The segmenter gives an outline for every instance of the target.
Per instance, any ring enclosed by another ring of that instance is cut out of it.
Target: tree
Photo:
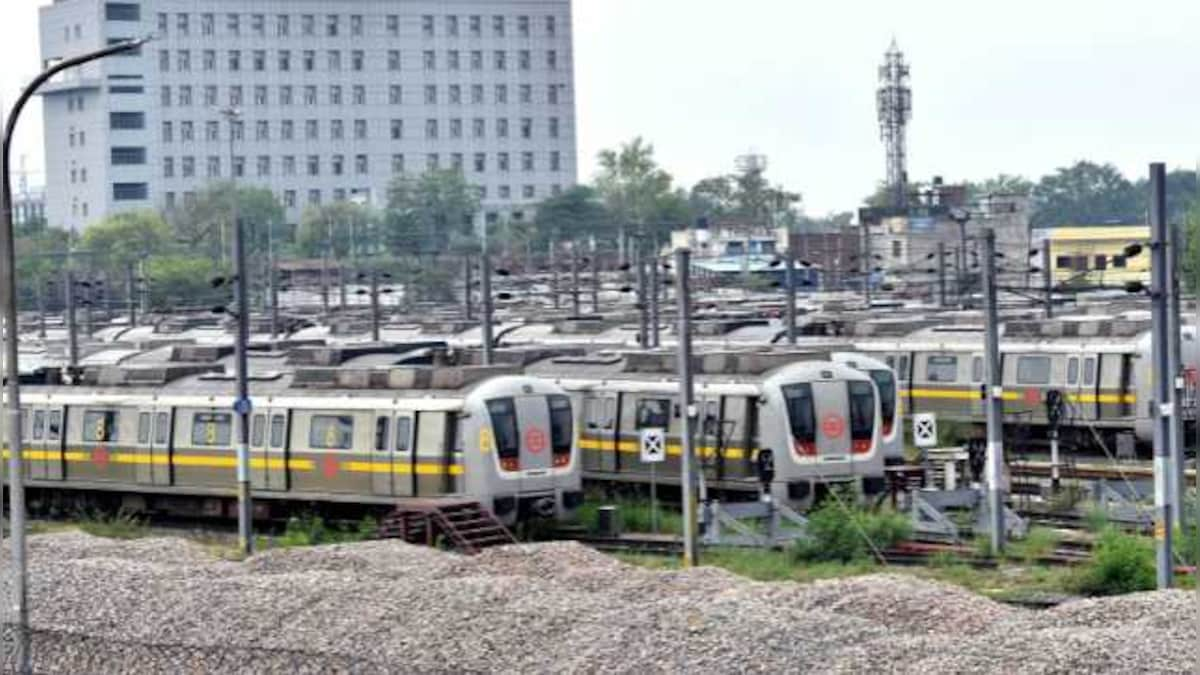
[[[733,213],[737,207],[735,196],[735,188],[733,179],[727,175],[721,175],[700,180],[691,189],[688,199],[690,208],[699,216],[710,218],[721,218],[726,217]]]
[[[1000,173],[996,176],[977,182],[970,182],[966,184],[968,201],[974,202],[989,196],[1028,196],[1032,193],[1034,186],[1032,182],[1021,176]]]
[[[1111,164],[1098,164],[1087,161],[1080,161],[1072,166],[1060,168],[1053,174],[1042,177],[1032,190],[1035,208],[1031,221],[1032,226],[1036,228],[1066,225],[1082,225],[1112,223],[1145,223],[1144,193],[1139,194],[1136,188]]]
[[[1175,169],[1167,172],[1165,177],[1166,215],[1169,223],[1183,223],[1189,218],[1191,210],[1200,195],[1200,184],[1196,171]],[[1134,190],[1141,200],[1141,209],[1147,208],[1149,193],[1149,180],[1144,177],[1138,179],[1134,185]]]
[[[123,273],[127,266],[164,250],[170,245],[172,237],[171,229],[157,211],[146,209],[116,213],[86,228],[80,241],[80,246],[86,251],[95,265],[112,273]]]
[[[332,243],[334,258],[352,258],[377,251],[382,243],[379,236],[379,214],[368,206],[346,201],[339,201],[327,205],[311,206],[304,211],[296,236],[295,245],[297,253],[306,257],[319,257],[325,254],[328,245]]]
[[[596,190],[586,186],[576,186],[558,195],[545,199],[537,208],[535,238],[536,245],[541,246],[548,242],[567,240],[572,241],[580,241],[588,239],[611,239],[614,235],[611,215],[602,203]]]
[[[17,265],[17,278],[22,306],[29,306],[36,303],[38,294],[53,289],[57,295],[60,290],[61,275],[71,236],[70,232],[64,229],[45,226],[44,221],[39,228],[23,227],[17,231],[14,246]]]
[[[624,259],[629,226],[643,227],[654,221],[655,213],[661,202],[672,195],[672,176],[660,168],[654,158],[654,148],[639,136],[615,150],[611,149],[602,150],[598,156],[600,171],[595,181],[597,189],[616,222],[618,248]]]
[[[472,221],[479,210],[479,197],[476,188],[467,183],[458,170],[433,170],[416,177],[400,176],[394,179],[389,187],[389,201],[384,216],[384,234],[389,248],[396,254],[431,254],[454,250],[469,250],[478,246]]]
[[[279,226],[284,220],[284,209],[271,191],[266,188],[237,185],[230,181],[212,182],[196,194],[191,201],[170,211],[168,217],[177,237],[193,249],[202,251],[218,260],[227,260],[232,251],[231,224],[231,211],[236,193],[238,216],[245,225],[247,252],[253,256],[265,253],[269,237],[277,248],[291,240],[290,233],[281,232]]]
[[[175,255],[153,257],[147,261],[144,271],[150,306],[155,310],[168,310],[183,307],[206,307],[225,302],[228,298],[228,289],[213,289],[210,282],[214,272],[214,260],[210,258]]]

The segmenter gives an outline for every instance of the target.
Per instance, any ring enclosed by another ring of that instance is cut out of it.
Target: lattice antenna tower
[[[767,166],[767,156],[751,152],[746,154],[741,155],[735,158],[735,165],[737,172],[744,175],[754,172],[765,173]]]
[[[900,208],[906,206],[907,190],[906,147],[906,127],[911,118],[912,108],[912,96],[909,80],[910,70],[894,38],[885,56],[885,61],[878,71],[879,85],[877,92],[877,108],[881,137],[885,145],[886,155],[886,175],[887,185],[893,206]]]

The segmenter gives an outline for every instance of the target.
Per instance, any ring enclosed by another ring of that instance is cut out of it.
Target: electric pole
[[[1172,518],[1170,460],[1171,419],[1175,412],[1171,403],[1170,351],[1168,333],[1168,234],[1166,220],[1165,187],[1165,164],[1153,162],[1150,166],[1150,203],[1149,216],[1151,232],[1152,371],[1161,375],[1153,378],[1155,393],[1150,409],[1154,422],[1154,458],[1155,512],[1154,535],[1156,546],[1156,567],[1158,588],[1169,588],[1173,580],[1172,542],[1174,524]]]
[[[986,478],[991,551],[993,556],[998,556],[1003,550],[1005,539],[1005,507],[1003,439],[1003,416],[1002,379],[999,343],[999,324],[995,258],[995,233],[989,228],[984,232],[983,291],[986,315],[985,328],[986,414],[987,436],[986,459]]]
[[[795,258],[790,239],[786,250],[785,265],[785,305],[785,312],[787,342],[790,346],[797,344],[796,323],[796,301]]]
[[[694,493],[693,448],[694,442],[692,428],[696,415],[693,397],[692,346],[690,327],[690,250],[678,249],[675,254],[677,299],[679,318],[678,350],[680,378],[681,440],[681,483],[683,518],[684,567],[693,567],[699,563],[696,520],[697,506]]]

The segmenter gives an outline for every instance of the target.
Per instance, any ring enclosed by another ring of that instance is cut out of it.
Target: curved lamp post
[[[0,248],[0,298],[5,328],[4,358],[6,425],[9,454],[11,545],[14,568],[13,591],[13,605],[16,627],[17,667],[20,673],[31,673],[31,663],[26,560],[25,511],[21,441],[21,418],[19,394],[18,337],[18,311],[10,170],[10,155],[13,132],[24,106],[40,86],[60,72],[92,61],[139,48],[152,38],[147,37],[111,45],[105,48],[66,59],[44,70],[21,92],[6,121],[0,152]]]

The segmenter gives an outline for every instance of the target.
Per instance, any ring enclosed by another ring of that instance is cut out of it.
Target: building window
[[[338,50],[330,50],[327,54],[327,69],[332,72],[337,72],[341,70],[341,52]],[[315,52],[311,51],[305,51],[305,58],[304,67],[306,71],[312,71],[315,67]]]
[[[497,15],[493,17],[493,32],[496,37],[505,37],[505,17],[501,15]]]
[[[531,139],[533,135],[533,122],[531,118],[522,118],[520,122],[520,133],[522,139]]]
[[[422,26],[422,34],[426,37],[434,37],[434,17],[431,15],[423,15],[421,20]]]
[[[401,70],[401,56],[399,50],[389,50],[387,58],[388,68],[389,71],[397,71]]]
[[[172,103],[171,89],[170,86],[161,86],[160,104],[164,107],[170,107]]]
[[[254,104],[260,106],[264,106],[268,104],[268,88],[264,85],[256,85],[254,88]]]
[[[162,174],[164,178],[173,178],[175,173],[174,168],[174,157],[164,157],[162,163]]]
[[[256,173],[258,177],[270,176],[270,157],[266,155],[259,155],[256,159]]]
[[[902,246],[902,242],[899,240],[892,240],[892,258],[901,258],[903,254]]]
[[[549,165],[550,163],[550,170],[556,172],[561,170],[561,153],[558,151],[552,151],[550,154]]]
[[[450,85],[448,92],[448,102],[451,104],[461,104],[462,98],[461,85]]]
[[[315,35],[315,16],[310,14],[301,15],[301,31],[303,36],[311,36]]]
[[[202,70],[206,72],[211,72],[216,70],[216,50],[202,50]]]
[[[471,104],[482,104],[483,102],[484,90],[483,85],[472,85],[471,92]]]
[[[194,177],[195,173],[195,159],[191,156],[184,156],[181,160],[181,175],[186,178]]]
[[[228,70],[231,72],[236,72],[240,70],[240,51],[236,50],[232,50],[228,52]]]
[[[390,122],[390,135],[393,140],[398,140],[403,138],[403,120],[397,119],[392,119]]]
[[[256,140],[264,141],[270,139],[269,126],[269,121],[265,120],[258,120],[256,123],[256,135],[255,133]]]
[[[288,176],[294,176],[296,173],[296,164],[295,157],[291,155],[286,155],[281,158],[282,170],[283,175]]]
[[[522,194],[523,198],[528,199],[533,199],[535,196],[535,187],[532,185],[525,185],[522,189]]]
[[[1073,265],[1073,261],[1071,256],[1057,256],[1055,260],[1055,267],[1058,269],[1071,269]]]
[[[278,55],[278,70],[282,72],[290,71],[290,50],[279,50]]]
[[[402,103],[402,85],[389,85],[389,104],[397,105]]]
[[[290,141],[294,139],[294,124],[292,120],[282,120],[280,128],[280,134],[281,140]]]
[[[164,121],[162,124],[162,141],[165,143],[169,143],[173,142],[173,123],[170,121]],[[73,146],[74,137],[73,133],[71,137]]]
[[[368,156],[365,154],[358,154],[355,158],[355,170],[358,175],[366,175],[369,171]]]
[[[439,155],[436,153],[431,153],[426,155],[426,171],[435,171],[439,169],[440,163]]]
[[[389,36],[394,37],[399,37],[399,15],[386,15],[386,31]]]
[[[105,18],[109,21],[140,21],[140,6],[136,3],[108,2],[105,6]]]
[[[343,121],[339,119],[335,119],[330,122],[330,136],[331,140],[342,140],[344,137],[344,128]]]
[[[178,50],[176,57],[176,69],[180,72],[190,72],[190,50]]]
[[[231,172],[233,177],[243,177],[245,172],[245,156],[233,156],[232,161]]]
[[[239,35],[240,28],[239,15],[235,13],[229,13],[227,16],[227,32],[231,35]]]
[[[213,107],[217,105],[217,95],[218,93],[216,85],[206,85],[204,89],[204,105],[207,106]]]
[[[352,36],[363,36],[363,15],[350,15],[350,32]]]
[[[425,71],[432,71],[436,69],[436,53],[431,50],[423,51],[423,63]]]
[[[508,120],[505,118],[500,118],[496,120],[497,134],[497,138],[508,138],[509,134],[509,129]]]
[[[110,160],[112,165],[142,165],[146,163],[146,151],[145,147],[127,146],[111,147]]]
[[[253,34],[260,37],[265,36],[265,16],[262,14],[253,14],[251,17],[251,29]]]
[[[457,50],[452,50],[447,53],[447,69],[451,71],[456,71],[460,70],[460,52]]]
[[[552,36],[556,35],[556,16],[547,16],[545,19],[545,26],[547,36]]]
[[[130,130],[143,129],[145,124],[145,114],[141,112],[112,112],[110,115],[110,128],[114,130]]]
[[[229,87],[229,105],[234,107],[243,105],[243,91],[241,85],[239,85]]]
[[[364,119],[358,119],[354,121],[354,137],[358,140],[363,140],[367,138],[367,121]]]
[[[425,137],[428,139],[434,139],[438,138],[438,121],[435,119],[427,119],[425,126]]]
[[[329,101],[331,105],[342,105],[343,101],[342,93],[342,89],[340,85],[331,85],[329,89]]]
[[[404,154],[393,154],[391,157],[391,169],[393,174],[399,174],[404,172],[405,168]]]
[[[339,16],[335,14],[327,15],[326,27],[326,34],[330,37],[336,37],[339,33]]]
[[[437,89],[435,85],[426,85],[424,90],[425,94],[424,99],[426,104],[437,104]]]
[[[497,169],[502,172],[508,172],[510,169],[510,160],[509,153],[505,152],[501,152],[497,154]]]
[[[279,94],[279,101],[280,105],[293,105],[293,88],[289,85],[284,85],[280,87]]]
[[[506,52],[502,50],[496,50],[494,53],[494,62],[495,70],[500,71],[504,71],[507,67]]]
[[[558,62],[557,57],[557,52],[554,50],[548,50],[547,53],[547,68],[551,70],[556,70]]]
[[[560,120],[556,117],[550,117],[548,128],[550,138],[558,138],[560,134]]]
[[[511,190],[510,186],[506,185],[502,185],[498,187],[498,198],[505,200],[511,199]]]
[[[284,206],[287,208],[296,208],[296,190],[285,190],[283,198]]]
[[[304,89],[303,99],[304,101],[304,105],[313,106],[317,104],[317,87],[314,85],[306,85]]]
[[[335,176],[341,176],[344,172],[344,155],[336,154],[331,157],[331,173]]]
[[[148,197],[148,184],[144,183],[114,183],[112,187],[113,201],[119,201],[146,200]]]
[[[521,37],[529,37],[530,33],[530,23],[529,16],[525,15],[517,16],[517,25],[518,35]]]
[[[470,37],[481,37],[481,17],[477,15],[470,16],[468,21]]]
[[[192,121],[182,121],[180,124],[180,140],[183,142],[191,142],[194,138],[194,125]]]
[[[217,141],[220,139],[219,134],[219,122],[215,121],[207,121],[205,126],[206,132],[205,137],[207,141]]]
[[[157,13],[157,31],[160,37],[166,36],[168,34],[169,24],[169,17],[167,13]]]
[[[319,155],[308,155],[306,163],[307,171],[307,175],[312,176],[318,176],[320,172]]]
[[[266,50],[254,50],[252,54],[252,67],[254,71],[259,72],[265,71],[266,55]]]
[[[531,53],[527,50],[522,50],[518,52],[518,69],[524,71],[530,70],[531,66]]]
[[[321,204],[321,191],[318,189],[310,189],[308,192],[308,201],[311,205],[318,206]]]
[[[366,105],[366,88],[362,85],[354,85],[352,89],[353,105]]]
[[[457,16],[452,15],[446,17],[446,34],[451,37],[458,37],[459,33],[459,22]]]
[[[305,124],[305,136],[306,140],[317,140],[319,137],[318,120],[314,119],[308,119]]]
[[[360,50],[351,51],[351,66],[353,71],[360,71],[364,70],[365,64],[365,53]]]
[[[206,13],[201,15],[201,34],[205,36],[210,36],[214,34],[215,30],[215,16],[211,13]]]
[[[276,22],[276,30],[277,36],[284,37],[288,36],[290,32],[290,16],[283,14],[277,15]]]
[[[485,130],[486,124],[484,118],[475,118],[472,122],[472,135],[474,138],[481,139],[485,137]]]
[[[559,103],[559,90],[558,85],[550,85],[547,90],[547,101],[549,104],[556,105]]]
[[[1117,254],[1113,256],[1112,261],[1112,266],[1115,268],[1126,268],[1126,256]]]
[[[471,53],[471,71],[481,71],[483,68],[483,52],[479,50],[473,50]]]
[[[522,171],[531,172],[534,170],[534,154],[531,152],[523,152],[521,161],[522,165]]]
[[[164,194],[164,204],[166,209],[170,210],[174,208],[176,204],[176,197],[175,192],[171,191],[166,191]]]

